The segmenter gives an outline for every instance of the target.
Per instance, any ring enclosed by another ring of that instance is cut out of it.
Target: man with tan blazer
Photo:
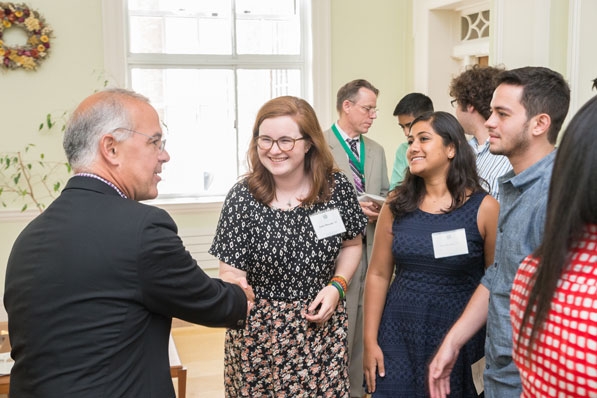
[[[349,82],[338,90],[337,98],[338,121],[328,130],[324,134],[337,165],[348,177],[355,187],[358,195],[366,193],[385,197],[389,189],[389,184],[385,154],[382,146],[365,136],[377,115],[376,101],[379,90],[365,80],[359,79]],[[350,375],[351,397],[364,397],[362,356],[363,350],[363,321],[362,306],[364,282],[369,258],[372,250],[375,227],[380,208],[379,204],[368,201],[362,201],[361,206],[369,220],[363,241],[362,261],[349,286],[346,298],[348,319],[348,348],[350,364],[349,377]]]

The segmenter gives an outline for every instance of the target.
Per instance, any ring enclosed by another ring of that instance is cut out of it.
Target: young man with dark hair
[[[402,98],[395,107],[393,114],[397,118],[399,125],[402,129],[405,137],[408,137],[410,130],[410,126],[413,120],[420,115],[426,112],[434,112],[432,100],[427,96],[421,93],[409,93]],[[406,153],[408,146],[407,142],[403,142],[396,150],[392,173],[390,180],[390,190],[403,181],[408,163]]]

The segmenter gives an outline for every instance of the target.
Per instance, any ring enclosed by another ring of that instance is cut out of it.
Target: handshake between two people
[[[339,301],[339,295],[337,289],[332,286],[326,286],[321,290],[317,296],[302,313],[303,317],[307,319],[310,322],[322,324],[328,321],[335,311]],[[230,283],[235,284],[242,288],[247,298],[247,315],[249,314],[255,303],[255,295],[245,276],[239,276],[237,275],[233,277],[229,274],[225,275],[221,275],[223,280]]]
[[[254,292],[252,288],[248,283],[247,279],[243,276],[244,277],[239,277],[233,280],[228,280],[228,282],[235,284],[242,288],[246,296],[247,300],[247,315],[249,314],[254,305],[255,300],[255,296]]]

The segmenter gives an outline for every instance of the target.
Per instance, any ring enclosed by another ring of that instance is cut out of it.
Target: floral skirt
[[[347,318],[344,302],[340,303],[336,311],[324,325],[311,324],[301,316],[301,311],[305,311],[308,304],[306,300],[291,302],[259,299],[251,311],[246,328],[241,330],[228,330],[226,334],[225,347],[225,389],[227,397],[349,397],[347,338]]]

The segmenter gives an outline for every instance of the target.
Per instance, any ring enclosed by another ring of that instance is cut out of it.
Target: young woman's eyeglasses
[[[289,137],[285,136],[279,138],[275,140],[268,136],[257,136],[256,139],[257,145],[260,149],[265,150],[270,150],[273,146],[275,142],[281,151],[286,151],[284,152],[290,151],[294,148],[296,141],[304,140],[304,137],[296,138]]]

